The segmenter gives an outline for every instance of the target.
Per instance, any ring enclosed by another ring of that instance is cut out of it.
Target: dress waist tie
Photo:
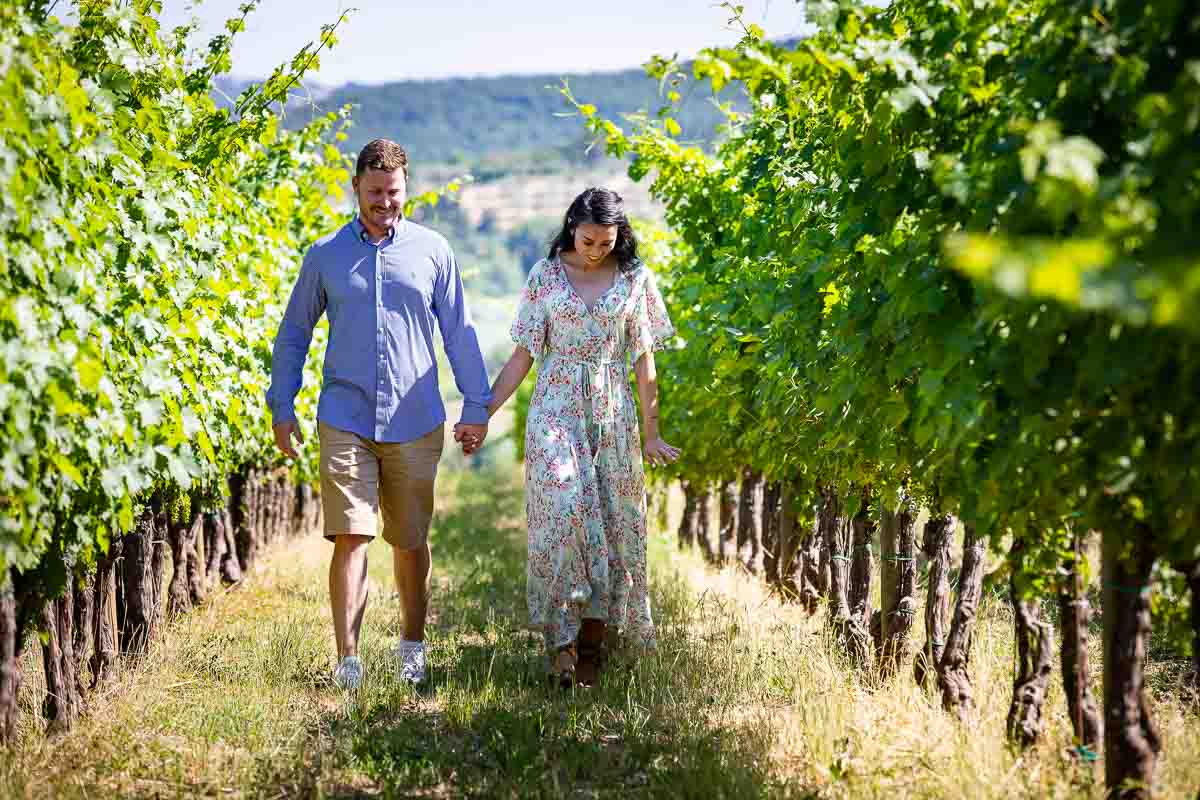
[[[596,359],[585,359],[552,352],[547,357],[547,361],[556,360],[579,366],[582,392],[585,403],[585,423],[589,429],[595,424],[597,432],[593,450],[592,461],[593,467],[597,463],[606,424],[611,424],[615,408],[615,384],[626,377],[624,360]],[[601,385],[598,388],[602,393],[605,405],[603,414],[596,414],[593,401],[593,390],[597,377]],[[614,372],[618,373],[614,381]]]

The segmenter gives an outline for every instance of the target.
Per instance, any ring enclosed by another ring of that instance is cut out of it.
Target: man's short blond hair
[[[405,179],[408,179],[408,161],[406,152],[402,146],[390,139],[376,138],[363,147],[358,156],[356,167],[356,175],[361,176],[367,171],[373,169],[391,172],[397,169],[403,170]]]

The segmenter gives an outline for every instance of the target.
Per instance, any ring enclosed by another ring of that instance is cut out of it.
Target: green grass
[[[454,506],[440,516],[435,541],[439,578],[434,604],[437,609],[430,637],[431,661],[430,686],[418,694],[397,683],[391,673],[370,678],[346,715],[332,722],[331,738],[349,742],[347,760],[388,794],[449,792],[456,795],[531,797],[659,795],[709,797],[759,792],[766,779],[765,765],[750,754],[765,749],[749,728],[711,728],[677,697],[670,671],[662,669],[668,657],[687,672],[693,671],[679,638],[668,633],[658,654],[626,660],[593,690],[564,693],[545,685],[541,636],[525,629],[524,546],[519,487],[494,475],[463,475]],[[685,586],[670,584],[660,599],[674,608],[687,601]],[[386,582],[386,564],[382,558],[372,577]]]
[[[361,645],[368,674],[361,690],[348,695],[330,685],[333,651],[326,596],[327,544],[315,536],[274,553],[247,586],[224,594],[171,627],[155,651],[93,704],[93,713],[70,734],[46,741],[31,713],[18,746],[0,760],[0,797],[222,796],[249,797],[736,797],[1101,797],[1093,775],[1065,757],[1070,730],[1057,677],[1051,689],[1045,742],[1024,754],[1012,752],[1002,740],[1011,676],[1011,619],[1003,602],[985,605],[973,657],[980,713],[968,727],[954,722],[905,673],[883,688],[864,681],[840,659],[819,622],[769,596],[758,582],[729,570],[716,574],[657,535],[651,542],[653,607],[660,634],[656,652],[621,659],[594,689],[563,693],[544,684],[540,635],[525,629],[523,512],[519,471],[501,464],[483,472],[448,471],[442,476],[434,532],[434,589],[429,630],[430,685],[418,692],[399,682],[389,653],[399,634],[399,611],[385,545],[372,546],[369,576],[372,588]],[[1162,797],[1191,797],[1200,783],[1200,721],[1165,688],[1153,697],[1166,748],[1160,771]],[[32,679],[22,700],[32,710],[38,683]]]

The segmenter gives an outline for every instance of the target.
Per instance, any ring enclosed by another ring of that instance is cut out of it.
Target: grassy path
[[[658,536],[652,546],[653,600],[661,640],[657,653],[614,669],[596,689],[566,695],[543,686],[540,638],[524,629],[524,528],[518,472],[504,466],[488,473],[444,472],[434,533],[435,562],[429,687],[417,693],[397,681],[389,652],[398,636],[398,609],[385,546],[373,547],[363,649],[368,678],[359,693],[345,695],[331,686],[332,641],[325,596],[328,545],[315,536],[276,553],[246,587],[226,593],[174,626],[151,656],[126,673],[75,732],[47,743],[34,729],[0,766],[0,796],[7,797],[696,797],[1043,797],[1100,796],[1091,776],[1064,757],[1068,727],[1057,683],[1050,699],[1047,744],[1019,757],[1002,744],[1011,660],[1010,622],[1001,603],[986,607],[973,660],[981,696],[979,722],[964,729],[941,714],[935,701],[905,680],[881,689],[863,685],[832,653],[817,622],[767,596],[754,580],[709,572]],[[1200,780],[1200,722],[1177,706],[1163,702],[1156,709],[1168,752],[1162,767],[1165,797],[1192,797]]]

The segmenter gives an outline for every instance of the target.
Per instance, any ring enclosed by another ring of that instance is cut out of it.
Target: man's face
[[[357,197],[360,215],[362,219],[380,232],[385,232],[400,220],[406,200],[406,180],[402,168],[391,171],[368,169],[363,175],[354,177],[353,186]]]

